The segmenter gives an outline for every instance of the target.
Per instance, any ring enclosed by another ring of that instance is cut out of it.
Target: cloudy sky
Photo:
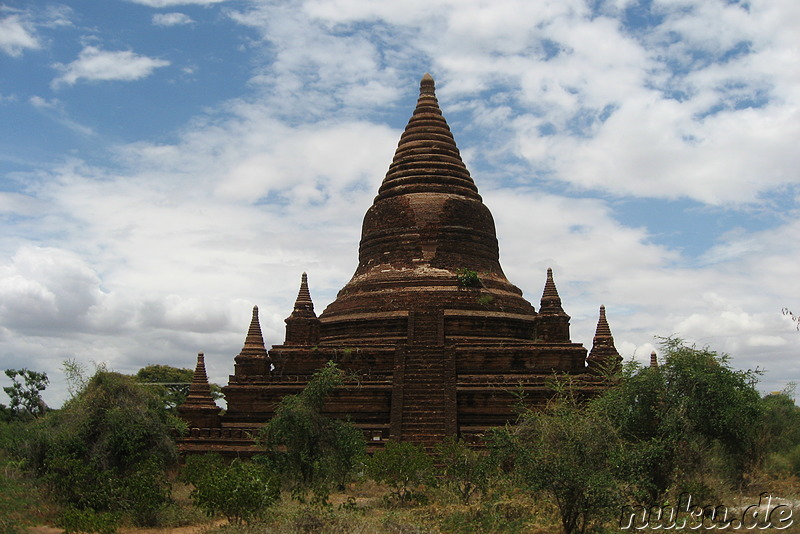
[[[410,0],[399,2],[363,0],[0,0],[0,367],[45,370],[53,381],[44,399],[56,407],[66,398],[62,361],[105,362],[114,370],[131,373],[152,362],[192,368],[196,353],[204,350],[211,380],[224,384],[244,340],[252,305],[258,304],[267,345],[279,343],[304,270],[320,313],[354,272],[362,217],[374,197],[417,98],[419,78],[428,71],[436,78],[439,102],[480,191],[496,219],[502,263],[509,279],[538,307],[547,267],[551,267],[572,325],[572,339],[590,346],[600,304],[604,304],[622,356],[647,361],[658,336],[676,335],[731,354],[734,367],[765,369],[759,389],[768,393],[800,379],[800,334],[781,308],[800,310],[798,195],[800,191],[800,3],[795,0]]]

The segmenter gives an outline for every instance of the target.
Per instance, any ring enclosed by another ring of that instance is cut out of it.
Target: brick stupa
[[[185,414],[192,431],[181,447],[188,452],[215,450],[236,454],[254,451],[247,434],[269,420],[282,396],[298,393],[315,371],[331,360],[359,378],[326,399],[325,411],[335,417],[348,417],[361,428],[373,448],[388,440],[410,441],[428,447],[454,434],[477,442],[485,430],[514,420],[520,393],[533,405],[545,404],[551,393],[544,382],[556,372],[576,375],[588,395],[602,384],[595,370],[617,365],[617,354],[603,308],[589,366],[585,347],[570,340],[570,317],[564,311],[550,268],[547,272],[539,313],[502,272],[493,216],[483,203],[438,105],[432,76],[423,76],[417,106],[402,135],[393,160],[373,202],[364,218],[356,273],[318,318],[315,313],[305,272],[295,305],[287,320],[285,342],[266,351],[255,307],[243,351],[235,359],[235,370],[223,390],[228,407],[217,428],[206,428]]]

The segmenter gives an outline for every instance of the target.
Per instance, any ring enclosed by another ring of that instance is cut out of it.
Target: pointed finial
[[[435,83],[433,77],[427,72],[422,78],[420,82],[420,96],[425,95],[435,95]]]
[[[199,352],[197,356],[196,368],[193,376],[192,383],[208,383],[207,375],[204,362],[204,353]]]
[[[606,314],[604,305],[601,305],[600,308],[599,318],[596,330],[596,336],[612,336],[611,331],[608,323],[606,318]]]
[[[196,366],[186,399],[183,405],[183,409],[212,408],[217,408],[213,400],[207,375],[204,362],[204,353],[198,353]]]
[[[559,294],[554,281],[552,268],[548,268],[546,280],[540,304],[540,313],[555,314],[563,314],[564,312]]]
[[[554,282],[552,267],[547,269],[546,281],[543,293],[543,297],[551,297],[560,298]]]
[[[614,371],[619,369],[622,361],[622,359],[617,350],[614,343],[614,339],[606,317],[605,306],[601,304],[600,312],[592,348],[587,359],[589,363],[590,368],[601,369],[608,371]]]
[[[252,317],[244,345],[244,349],[257,349],[261,351],[265,350],[262,331],[261,331],[259,319],[258,307],[254,305],[252,312]]]
[[[294,310],[291,316],[315,316],[313,302],[311,298],[308,285],[307,274],[303,271],[301,278],[301,282],[300,287],[296,301],[294,305]]]

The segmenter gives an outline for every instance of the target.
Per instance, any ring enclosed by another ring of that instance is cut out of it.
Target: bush
[[[97,512],[91,509],[78,509],[67,506],[62,512],[56,524],[65,530],[65,534],[82,533],[112,534],[117,530],[120,520],[120,515],[108,512]]]
[[[31,427],[32,435],[25,445],[25,454],[30,464],[42,478],[52,486],[56,498],[70,508],[86,511],[89,516],[94,512],[126,513],[136,525],[146,526],[154,523],[160,510],[169,500],[169,487],[164,471],[178,459],[172,434],[173,420],[164,410],[158,398],[135,384],[132,378],[119,374],[102,371],[95,374],[85,387],[58,412],[52,412],[41,418]]]
[[[371,478],[377,482],[388,485],[391,489],[390,496],[402,503],[406,503],[420,496],[413,491],[419,486],[432,481],[433,460],[420,446],[407,442],[394,442],[390,441],[385,444],[384,448],[376,452],[366,463],[367,472]]]
[[[709,477],[740,485],[746,472],[760,463],[764,448],[759,446],[764,428],[764,404],[755,388],[758,372],[734,370],[727,355],[689,345],[679,338],[662,338],[661,344],[665,362],[657,368],[642,367],[634,363],[626,365],[620,384],[592,402],[596,409],[604,413],[626,442],[629,461],[620,467],[640,499],[645,496],[652,502],[658,501],[671,488]]]
[[[456,270],[456,275],[459,287],[465,288],[469,288],[480,287],[482,286],[478,273],[476,271],[465,268],[460,268]]]
[[[521,486],[533,492],[543,491],[552,498],[558,509],[563,530],[568,534],[587,532],[607,518],[621,501],[620,482],[617,467],[623,460],[625,451],[622,442],[608,419],[590,405],[578,404],[568,386],[541,412],[525,412],[518,426],[495,431],[491,445],[497,461],[513,467],[513,475]]]
[[[489,456],[470,448],[463,440],[449,437],[445,441],[435,446],[435,452],[437,463],[442,466],[440,472],[443,483],[455,492],[463,504],[469,504],[471,497],[477,492],[485,492],[495,469]]]
[[[221,513],[231,522],[237,524],[250,521],[260,515],[279,498],[279,483],[276,476],[262,463],[237,459],[227,463],[215,453],[199,456],[191,456],[187,459],[183,478],[194,486],[191,497],[195,504],[205,510],[207,514],[212,516]]]

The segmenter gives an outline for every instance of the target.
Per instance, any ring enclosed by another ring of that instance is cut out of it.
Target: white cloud
[[[92,308],[100,303],[102,296],[99,278],[75,253],[52,248],[22,247],[14,256],[11,263],[0,267],[0,319],[6,327],[55,335],[67,329],[82,328]]]
[[[227,0],[127,0],[130,2],[155,8],[163,8],[180,6],[185,5],[211,5],[224,2]]]
[[[58,64],[53,66],[63,74],[53,80],[52,85],[55,89],[62,85],[73,85],[82,79],[89,81],[132,81],[147,77],[156,69],[170,65],[170,61],[139,55],[131,51],[105,51],[93,46],[86,46],[80,53],[78,59],[66,65]]]
[[[26,215],[36,215],[37,209],[41,209],[41,204],[33,197],[24,194],[5,192],[0,192],[0,213]]]
[[[26,19],[16,14],[12,14],[0,20],[0,50],[13,57],[20,57],[25,50],[30,49],[37,49],[41,47],[41,44],[36,36],[32,26]]]
[[[47,117],[68,129],[83,136],[94,136],[95,133],[93,129],[78,122],[70,118],[65,111],[62,102],[56,98],[49,100],[37,95],[34,95],[29,98],[29,103],[38,111]]]
[[[302,271],[307,271],[318,313],[329,303],[355,270],[360,223],[389,164],[402,126],[390,114],[410,114],[419,76],[428,69],[435,75],[440,102],[478,185],[497,222],[502,265],[510,278],[538,308],[546,267],[553,267],[566,311],[572,316],[572,339],[590,346],[600,304],[604,304],[621,354],[647,361],[656,335],[676,334],[733,354],[735,367],[768,367],[764,388],[781,389],[783,381],[800,377],[800,364],[794,363],[800,336],[779,312],[783,306],[797,309],[797,214],[763,231],[742,229],[723,235],[697,262],[662,243],[644,215],[639,226],[620,223],[613,196],[696,199],[703,205],[740,206],[797,184],[798,86],[794,1],[752,2],[749,12],[718,2],[653,3],[666,16],[663,23],[639,34],[625,27],[619,15],[624,0],[591,15],[583,1],[528,2],[320,0],[237,4],[231,19],[258,31],[263,42],[250,44],[260,55],[247,93],[192,119],[170,144],[146,140],[117,148],[114,164],[92,167],[80,162],[51,170],[30,186],[32,198],[0,195],[0,208],[24,215],[37,240],[58,244],[56,250],[0,242],[9,255],[0,278],[5,314],[17,321],[0,331],[5,346],[44,366],[70,355],[111,362],[116,369],[133,371],[149,362],[192,366],[195,352],[205,351],[212,380],[224,382],[243,340],[253,303],[259,305],[267,344],[280,343]],[[136,79],[153,73],[157,59],[87,47],[76,62],[64,66],[58,85],[98,79]],[[29,102],[42,112],[58,110],[57,101],[32,96]],[[62,337],[35,330],[37,316]],[[188,3],[164,1],[139,2],[156,8]],[[667,38],[675,33],[685,37],[673,47]],[[726,58],[743,41],[751,44]]]
[[[484,126],[505,134],[478,148],[486,155],[520,157],[529,164],[528,174],[542,174],[586,190],[602,190],[617,195],[664,198],[689,198],[715,205],[749,204],[775,188],[800,185],[796,141],[800,136],[798,110],[800,76],[792,50],[796,27],[790,14],[799,10],[795,2],[753,3],[748,9],[720,2],[656,2],[652,8],[663,21],[637,33],[618,18],[625,3],[605,7],[602,15],[591,14],[584,1],[535,3],[511,0],[491,4],[475,1],[391,4],[356,0],[316,0],[277,5],[260,3],[231,15],[236,21],[259,30],[275,51],[276,60],[259,80],[268,81],[270,92],[288,110],[324,113],[341,105],[352,110],[363,104],[350,87],[364,87],[367,79],[389,88],[405,82],[397,75],[415,63],[434,73],[450,109],[471,110],[470,123],[480,116]],[[391,100],[393,92],[387,91],[368,103],[374,107]],[[296,101],[300,86],[305,101]]]
[[[183,13],[176,12],[166,13],[153,14],[152,21],[154,25],[167,27],[171,26],[184,25],[190,24],[194,22],[192,18]]]
[[[60,103],[57,99],[48,100],[44,98],[37,95],[32,95],[29,99],[30,104],[39,109],[52,109],[58,107]]]

